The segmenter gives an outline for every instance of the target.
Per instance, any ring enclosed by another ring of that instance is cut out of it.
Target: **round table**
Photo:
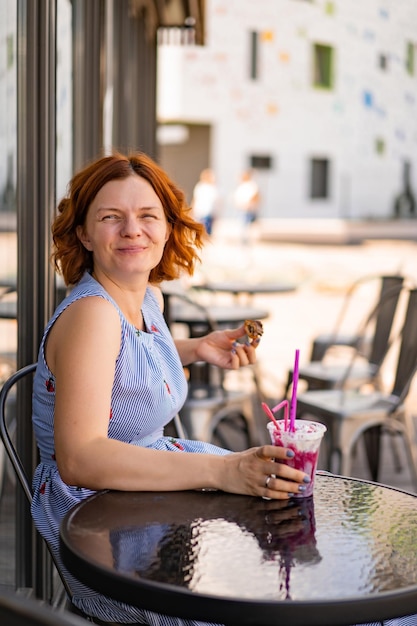
[[[200,336],[206,333],[213,327],[226,327],[234,328],[240,325],[247,319],[263,320],[269,317],[269,312],[264,309],[251,306],[213,305],[204,306],[193,303],[182,302],[174,300],[171,304],[170,315],[173,323],[184,324],[189,327],[190,337]]]
[[[219,623],[264,626],[338,626],[380,620],[417,612],[417,496],[362,480],[323,474],[317,476],[314,497],[282,502],[216,492],[127,493],[123,492],[101,492],[74,507],[66,516],[61,527],[62,556],[68,569],[86,584],[116,599],[170,615]]]
[[[250,296],[258,294],[276,294],[292,292],[297,289],[297,285],[293,283],[281,282],[257,282],[249,283],[245,280],[237,280],[215,281],[208,281],[204,283],[193,285],[194,288],[213,292],[226,293],[230,293],[236,296],[243,294]]]

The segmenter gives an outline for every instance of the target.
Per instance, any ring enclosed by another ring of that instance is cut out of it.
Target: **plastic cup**
[[[280,429],[278,430],[273,422],[268,422],[267,427],[274,445],[291,449],[294,453],[294,457],[283,460],[281,462],[293,468],[301,470],[310,477],[310,483],[306,484],[306,491],[294,494],[294,497],[308,497],[313,495],[315,474],[316,472],[320,446],[323,436],[327,429],[323,423],[306,420],[295,420],[295,432],[285,431],[284,419],[278,422]]]

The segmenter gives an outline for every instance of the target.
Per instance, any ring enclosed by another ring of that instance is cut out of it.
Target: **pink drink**
[[[281,461],[289,466],[303,471],[310,476],[311,481],[307,484],[305,492],[294,494],[297,497],[307,497],[313,494],[315,474],[318,460],[320,444],[323,436],[326,430],[326,426],[318,422],[314,422],[306,420],[295,420],[295,432],[284,431],[284,419],[279,422],[280,429],[278,430],[273,422],[269,422],[267,426],[270,433],[272,443],[277,446],[285,447],[294,451],[294,458],[289,458]]]

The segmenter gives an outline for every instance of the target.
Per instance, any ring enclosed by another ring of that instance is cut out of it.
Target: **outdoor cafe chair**
[[[388,291],[396,287],[400,290],[404,282],[404,277],[400,275],[395,274],[393,275],[368,275],[362,276],[351,284],[345,294],[338,316],[330,333],[326,333],[320,334],[313,339],[310,362],[317,362],[322,361],[329,349],[333,350],[338,347],[346,347],[355,348],[362,339],[364,328],[367,324],[362,321],[356,330],[346,332],[345,327],[346,322],[352,309],[360,303],[365,291],[377,290],[376,296],[369,310],[365,312],[364,317],[367,320],[371,311],[376,309]],[[389,331],[390,325],[389,312],[381,310],[378,312],[385,315]],[[383,338],[383,331],[384,327],[383,320],[379,320],[377,324]]]
[[[15,441],[15,437],[12,433],[15,429],[16,420],[10,418],[9,413],[13,406],[17,407],[16,398],[15,394],[18,383],[26,377],[32,378],[37,366],[36,362],[23,367],[12,374],[4,383],[0,391],[0,435],[8,457],[13,468],[18,482],[24,493],[29,509],[32,502],[32,495],[31,482],[26,472],[22,459],[19,455]],[[57,595],[58,597],[63,596],[63,604],[70,612],[79,615],[88,621],[95,621],[83,613],[71,603],[72,591],[55,558],[54,554],[46,540],[42,540],[45,544],[59,578],[61,585],[61,589]],[[31,415],[27,415],[27,424],[31,423]],[[52,604],[52,597],[50,600]],[[25,622],[18,622],[22,624]]]
[[[179,423],[185,433],[191,438],[209,442],[236,451],[245,449],[258,443],[258,433],[255,421],[253,408],[256,403],[254,396],[257,390],[255,372],[253,372],[254,391],[250,389],[230,389],[226,383],[227,373],[222,369],[203,362],[197,362],[185,367],[188,378],[188,394],[184,405],[179,414]],[[195,298],[190,291],[178,289],[171,293],[166,300],[168,307],[165,311],[169,319],[176,303],[182,303],[196,311],[196,319],[202,320],[197,324],[193,323],[194,336],[199,336],[218,329],[220,324],[211,316],[209,309]],[[178,433],[178,416],[172,425]],[[168,320],[172,328],[173,319]]]
[[[349,344],[349,350],[345,350],[342,355],[334,355],[330,343],[324,352],[320,360],[309,362],[300,366],[298,375],[300,380],[305,381],[308,389],[329,389],[346,386],[357,387],[368,381],[378,382],[379,370],[389,346],[394,320],[404,281],[404,276],[380,276],[381,287],[379,299],[358,329],[356,334],[349,339],[346,336],[344,340]],[[287,397],[293,376],[293,370],[289,369],[285,393]]]
[[[392,375],[393,383],[387,391],[376,388],[364,388],[354,389],[344,388],[325,390],[312,390],[297,394],[297,417],[304,418],[313,417],[327,426],[325,441],[327,445],[327,469],[350,476],[352,459],[359,437],[364,436],[365,445],[369,467],[373,481],[378,481],[381,431],[403,436],[413,481],[417,491],[417,474],[414,439],[415,435],[411,415],[406,406],[406,400],[417,369],[417,289],[410,289],[403,325],[385,358],[383,364],[385,370]],[[334,457],[338,462],[338,467],[333,467]]]

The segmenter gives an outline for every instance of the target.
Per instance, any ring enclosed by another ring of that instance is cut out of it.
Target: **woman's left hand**
[[[245,327],[243,324],[239,328],[231,330],[221,330],[215,331],[201,338],[196,350],[197,359],[225,369],[236,369],[256,362],[256,349],[260,341],[259,339],[251,341],[248,338],[245,331]],[[237,340],[245,338],[243,342]]]

